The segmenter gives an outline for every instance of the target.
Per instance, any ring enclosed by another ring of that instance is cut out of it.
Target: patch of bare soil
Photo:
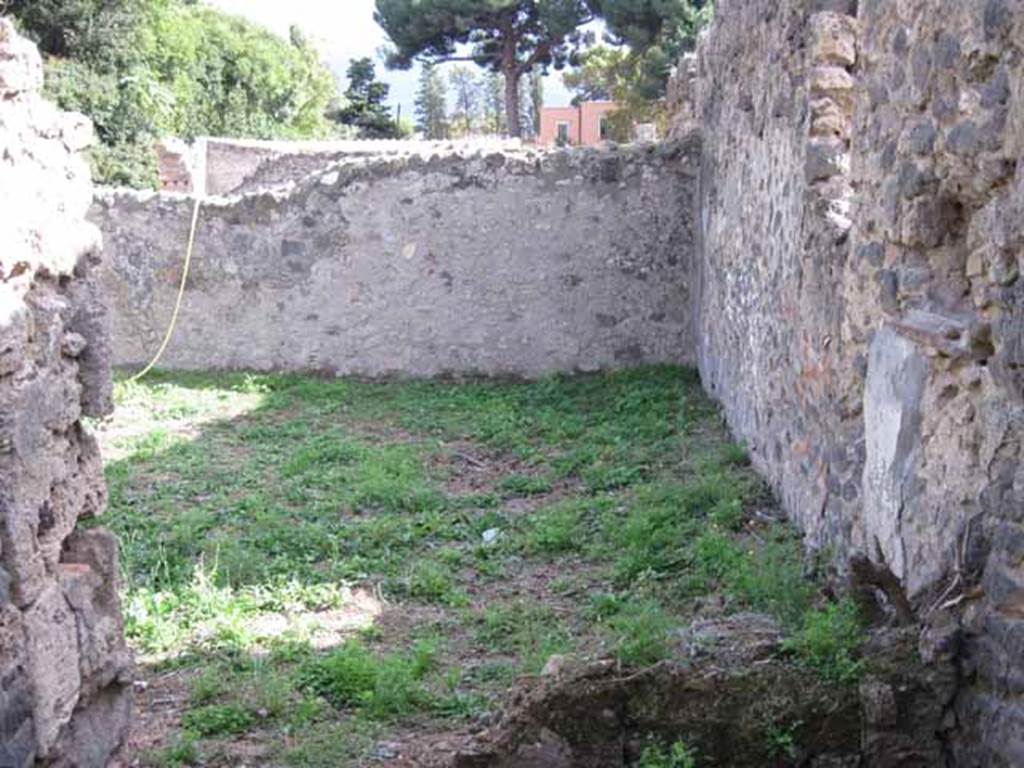
[[[160,672],[146,666],[139,666],[134,686],[134,707],[129,735],[121,757],[111,768],[135,768],[146,765],[145,757],[167,747],[172,734],[180,732],[182,715],[188,704],[191,681],[199,675],[199,669],[182,669]]]

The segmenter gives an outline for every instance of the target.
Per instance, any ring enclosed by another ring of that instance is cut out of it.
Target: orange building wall
[[[563,122],[569,124],[569,143],[575,146],[591,146],[601,143],[600,127],[601,117],[618,108],[614,102],[586,102],[577,107],[546,107],[542,109],[539,143],[551,146],[557,144],[558,124]]]

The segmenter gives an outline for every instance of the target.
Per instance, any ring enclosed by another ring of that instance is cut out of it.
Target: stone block
[[[905,572],[905,545],[901,533],[901,515],[914,486],[914,476],[920,451],[921,406],[928,369],[927,360],[914,343],[890,328],[884,328],[876,334],[870,346],[867,377],[864,390],[864,425],[867,450],[863,485],[864,521],[865,552],[881,554],[888,568],[910,588],[919,587],[915,575]]]
[[[809,23],[811,43],[810,56],[812,61],[818,64],[852,67],[857,62],[857,43],[858,27],[856,19],[849,15],[831,12],[822,12],[811,15]]]
[[[844,68],[835,66],[820,66],[813,69],[810,76],[810,87],[812,95],[816,97],[827,97],[833,100],[845,113],[851,113],[853,105],[855,81],[852,75]]]
[[[812,121],[810,135],[817,137],[832,137],[844,139],[849,138],[850,126],[850,118],[847,112],[843,109],[830,98],[814,99],[811,103]]]
[[[74,615],[59,588],[55,585],[45,591],[25,614],[24,622],[26,641],[27,670],[32,683],[33,707],[38,753],[42,756],[49,756],[58,739],[63,728],[67,725],[78,702],[81,683],[77,626]]]
[[[849,169],[849,158],[844,142],[833,139],[815,139],[808,142],[806,151],[805,170],[807,183],[813,183],[825,181],[836,176],[844,175]]]
[[[43,71],[41,57],[35,47],[27,40],[18,35],[11,20],[6,18],[0,18],[0,100],[40,91],[43,84]]]

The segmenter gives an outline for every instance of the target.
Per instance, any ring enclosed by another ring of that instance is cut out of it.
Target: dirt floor
[[[644,669],[677,652],[679,633],[695,617],[721,617],[752,610],[772,615],[790,638],[796,661],[838,687],[856,681],[861,633],[848,604],[825,602],[794,538],[738,446],[731,444],[691,370],[663,367],[599,376],[554,378],[532,383],[460,382],[366,382],[287,376],[157,374],[137,384],[118,383],[114,418],[92,425],[103,447],[111,496],[109,513],[100,521],[122,538],[126,630],[138,657],[135,725],[124,764],[146,766],[441,766],[497,720],[513,691],[562,663],[606,658],[622,669]],[[701,765],[681,733],[644,751],[643,768]],[[774,724],[782,748],[800,736],[798,724]]]

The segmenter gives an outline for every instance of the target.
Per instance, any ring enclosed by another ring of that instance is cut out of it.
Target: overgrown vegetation
[[[789,633],[788,654],[838,686],[857,680],[862,629],[852,605],[827,603],[806,575],[798,539],[783,526],[754,521],[749,512],[771,502],[739,447],[726,442],[717,415],[690,371],[666,367],[588,377],[556,377],[529,384],[419,381],[380,383],[285,376],[219,375],[157,375],[139,384],[117,384],[118,416],[102,428],[112,503],[104,522],[121,536],[127,632],[146,663],[181,669],[191,682],[183,699],[185,733],[159,759],[213,753],[240,735],[260,741],[278,763],[325,766],[316,755],[334,744],[339,765],[368,753],[378,736],[413,720],[443,730],[495,707],[517,676],[538,673],[553,655],[616,656],[629,667],[652,664],[672,654],[674,632],[713,594],[718,611],[760,610],[776,616]],[[642,765],[690,766],[688,750],[654,745]]]
[[[259,138],[305,138],[326,135],[330,127],[324,113],[337,92],[334,78],[301,33],[293,28],[290,40],[284,40],[258,25],[187,0],[11,0],[7,9],[46,55],[47,91],[63,109],[81,111],[93,120],[101,143],[91,153],[97,181],[147,187],[155,184],[154,140],[166,136],[216,135]]]

